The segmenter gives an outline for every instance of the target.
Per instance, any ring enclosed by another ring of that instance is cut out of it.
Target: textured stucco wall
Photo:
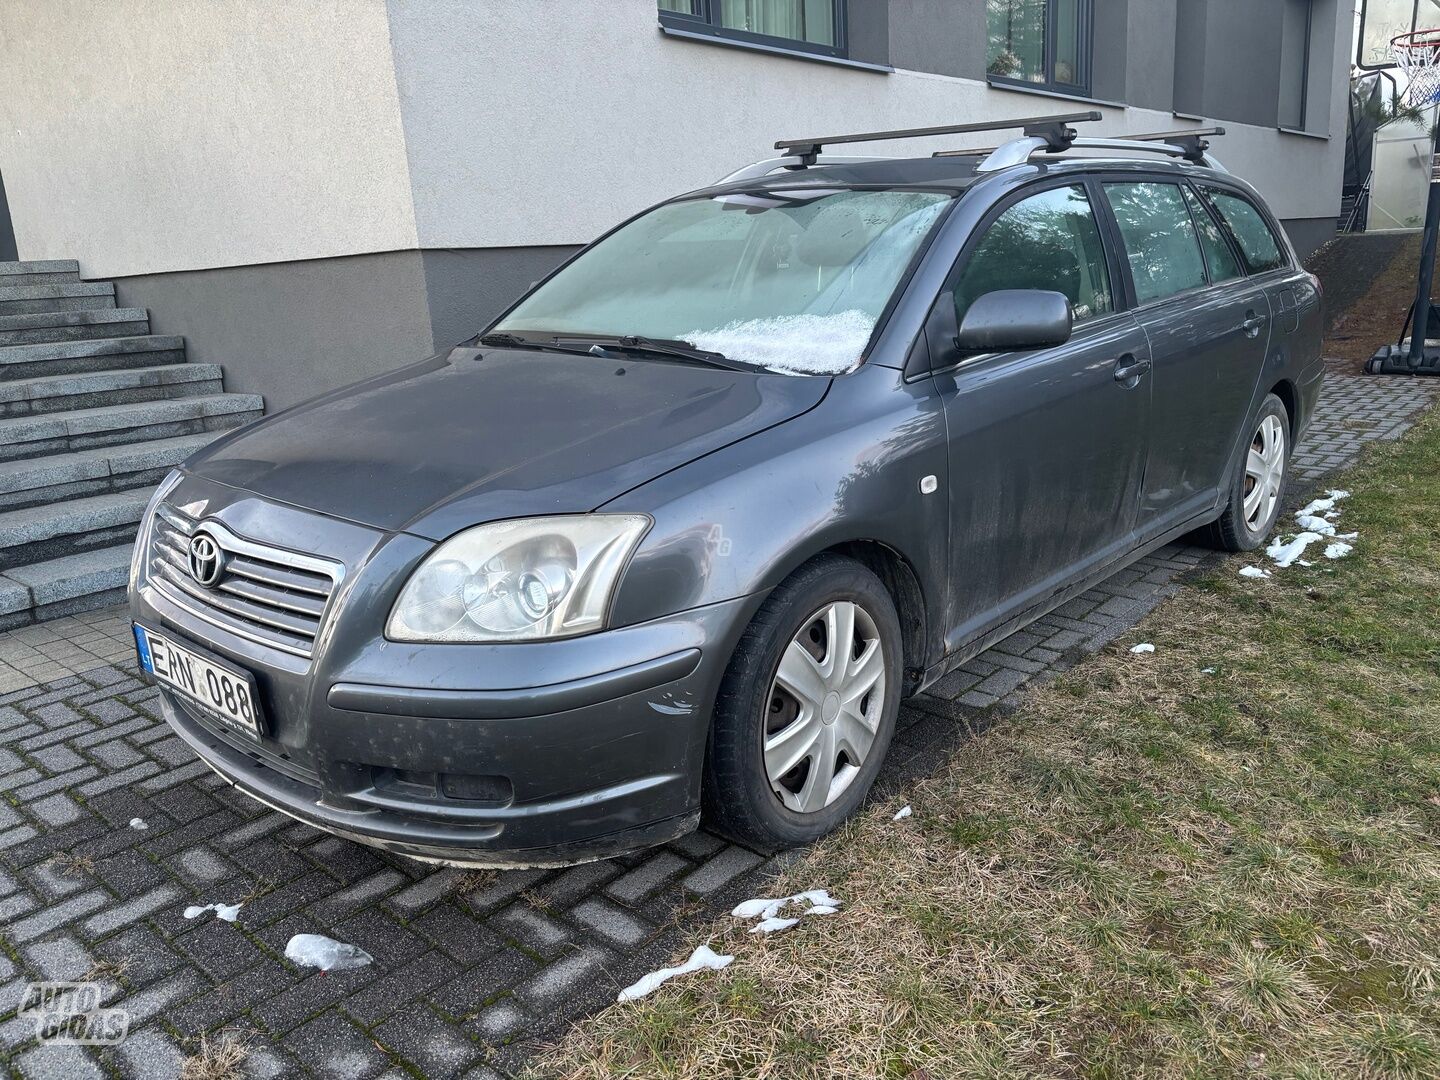
[[[6,0],[0,4],[0,159],[22,258],[80,257],[86,273],[95,277],[312,258],[417,246],[385,5],[377,0]]]

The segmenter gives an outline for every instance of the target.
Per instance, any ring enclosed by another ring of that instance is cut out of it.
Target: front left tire
[[[893,601],[880,580],[859,562],[829,553],[807,563],[774,589],[740,639],[717,696],[703,783],[704,816],[711,827],[737,841],[768,852],[810,843],[833,830],[859,807],[873,785],[891,741],[898,713],[903,666],[900,624]]]

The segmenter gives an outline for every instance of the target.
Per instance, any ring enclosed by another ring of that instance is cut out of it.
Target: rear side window
[[[1184,195],[1198,229],[1212,284],[1242,277],[1243,272],[1235,255],[1221,230],[1201,201],[1188,189],[1184,189]]]
[[[1280,268],[1287,262],[1282,246],[1259,210],[1246,199],[1238,195],[1207,187],[1206,196],[1229,227],[1236,240],[1251,273],[1257,273]]]
[[[1203,286],[1207,283],[1205,266],[1195,228],[1179,185],[1154,182],[1106,183],[1105,189],[1121,232],[1132,273],[1138,302],[1143,304]]]
[[[1077,322],[1114,310],[1104,250],[1095,216],[1083,186],[1052,188],[1015,203],[993,222],[972,252],[954,291],[957,319],[962,321],[970,305],[981,296],[994,290],[1033,289],[1059,291],[1069,299]]]

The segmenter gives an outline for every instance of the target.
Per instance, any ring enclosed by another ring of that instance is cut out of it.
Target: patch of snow
[[[640,999],[648,995],[668,980],[678,976],[701,970],[721,970],[733,961],[733,955],[718,955],[706,945],[699,945],[688,960],[679,966],[660,969],[645,976],[620,992],[616,1000],[621,1003]]]
[[[183,914],[187,920],[196,918],[208,911],[213,911],[219,919],[234,923],[244,903],[231,904],[213,903],[201,906],[193,905],[186,908]]]
[[[1337,502],[1349,497],[1351,492],[1332,488],[1325,497],[1313,501],[1304,508],[1298,512],[1297,516],[1310,516],[1329,512],[1339,514],[1335,509]]]
[[[761,366],[778,373],[800,375],[838,375],[849,371],[859,361],[875,324],[874,317],[856,309],[825,315],[805,314],[732,322],[717,329],[692,331],[681,336],[697,348],[721,353],[736,360]]]
[[[1246,566],[1241,568],[1239,572],[1240,576],[1248,578],[1267,579],[1271,577],[1271,573],[1263,568],[1256,566]]]
[[[899,821],[909,817],[912,815],[913,811],[911,806],[907,804],[894,815],[892,820]]]
[[[1334,560],[1345,557],[1352,553],[1353,549],[1353,545],[1341,541],[1337,541],[1328,545],[1324,553],[1326,558]]]
[[[789,918],[773,917],[762,920],[750,929],[750,933],[768,934],[788,929],[799,923],[800,919],[796,917]]]
[[[361,948],[352,944],[343,943],[321,935],[311,934],[298,934],[291,937],[285,948],[285,957],[297,965],[318,968],[323,971],[340,970],[362,967],[371,963],[373,958]]]
[[[756,898],[743,902],[732,910],[732,916],[744,919],[759,918],[774,919],[783,908],[791,904],[805,904],[809,910],[801,911],[802,915],[813,912],[819,914],[832,914],[840,907],[840,902],[831,896],[823,889],[815,889],[780,898]]]
[[[1129,651],[1133,654],[1143,654],[1154,653],[1156,649],[1155,645],[1151,643],[1141,643],[1132,647]]]
[[[1319,533],[1323,536],[1331,536],[1335,534],[1337,528],[1329,518],[1310,515],[1301,512],[1296,515],[1296,523],[1302,530]]]
[[[137,817],[130,819],[128,824],[129,828],[142,831],[144,830],[148,830],[149,826],[143,819]]]
[[[1305,551],[1309,545],[1323,539],[1319,533],[1304,531],[1286,541],[1278,538],[1267,547],[1266,554],[1281,568],[1286,568],[1293,564]]]
[[[1213,667],[1208,667],[1201,669],[1201,674],[1215,674],[1217,669]]]

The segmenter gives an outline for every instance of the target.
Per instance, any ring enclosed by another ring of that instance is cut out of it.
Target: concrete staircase
[[[187,363],[184,338],[151,334],[146,310],[116,308],[113,283],[81,282],[76,261],[36,262],[0,262],[0,630],[97,607],[122,600],[137,525],[152,490],[165,473],[224,431],[261,416],[264,404],[258,395],[224,393],[219,366]]]

